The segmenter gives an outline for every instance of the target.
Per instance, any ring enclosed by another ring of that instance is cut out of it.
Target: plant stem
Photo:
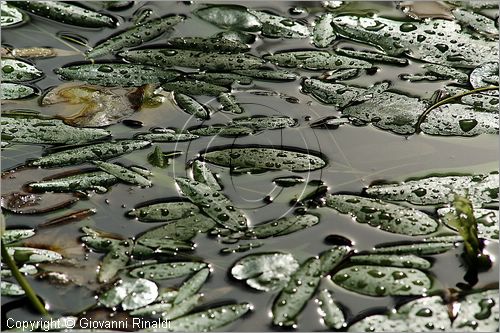
[[[26,295],[30,301],[39,313],[44,316],[48,316],[49,314],[47,310],[41,302],[32,288],[24,276],[19,270],[16,264],[12,258],[9,254],[5,245],[3,241],[0,243],[1,249],[1,254],[2,258],[5,262],[12,273],[16,280],[25,292]]]
[[[417,122],[415,126],[415,130],[416,134],[421,132],[421,128],[420,127],[423,122],[428,114],[434,109],[440,106],[448,103],[456,99],[469,95],[485,91],[498,90],[500,86],[486,86],[488,87],[483,87],[472,90],[452,96],[444,99],[432,105],[423,112],[419,117]]]

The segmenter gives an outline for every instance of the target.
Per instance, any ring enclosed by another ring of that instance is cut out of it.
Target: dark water
[[[256,81],[252,86],[235,86],[233,92],[249,115],[286,115],[298,119],[298,127],[265,132],[237,139],[204,137],[191,142],[159,144],[164,151],[182,150],[184,154],[173,161],[167,169],[154,168],[153,187],[146,189],[117,184],[104,194],[96,194],[73,205],[68,211],[95,208],[97,213],[84,221],[45,230],[39,238],[69,249],[80,262],[88,262],[84,276],[92,276],[91,272],[101,255],[79,250],[78,238],[82,235],[80,228],[85,225],[130,237],[156,226],[127,218],[124,213],[146,201],[179,197],[173,182],[174,176],[187,176],[186,163],[208,148],[231,144],[260,144],[278,147],[288,146],[319,151],[330,159],[327,167],[302,176],[310,180],[322,180],[332,192],[360,192],[364,187],[377,180],[401,181],[407,178],[435,173],[480,173],[498,170],[498,136],[486,135],[471,138],[449,137],[435,137],[422,134],[407,138],[377,130],[371,126],[357,127],[346,125],[336,130],[310,129],[309,124],[326,116],[340,115],[334,107],[322,104],[301,92],[299,82],[277,83]],[[220,249],[227,246],[206,235],[196,237],[197,249],[192,255],[201,257],[213,266],[214,270],[202,290],[206,304],[228,301],[246,301],[254,304],[254,311],[226,329],[241,331],[272,330],[270,309],[276,294],[257,292],[230,277],[228,272],[233,263],[248,253],[220,255]],[[300,262],[328,248],[323,238],[332,234],[341,235],[350,239],[358,251],[368,250],[378,244],[419,238],[396,235],[355,223],[347,216],[326,208],[316,209],[321,221],[317,226],[286,236],[269,239],[255,252],[278,251],[291,252]],[[227,169],[215,166],[211,169],[220,174],[225,192],[238,207],[244,209],[253,224],[280,217],[295,208],[289,205],[290,200],[315,187],[299,186],[283,190],[274,186],[271,179],[291,174],[281,171],[250,175],[230,175]],[[114,32],[106,28],[101,30],[77,28],[32,17],[31,24],[2,32],[2,44],[18,47],[47,46],[59,49],[84,51],[83,47],[56,38],[57,32],[71,32],[83,36],[93,45]],[[203,5],[180,2],[136,2],[132,8],[110,14],[118,17],[122,28],[131,25],[131,16],[142,7],[151,8],[157,16],[175,13],[189,15],[187,22],[178,26],[172,36],[209,36],[221,30],[188,13]],[[129,138],[136,132],[143,132],[154,126],[185,128],[201,124],[175,107],[169,99],[160,107],[141,110],[128,118],[143,121],[144,128],[132,129],[120,124],[109,126],[114,138]],[[50,306],[51,312],[62,314],[78,313],[95,303],[94,292],[82,287],[62,287],[31,279],[36,291]],[[381,65],[376,75],[359,77],[351,82],[364,87],[383,80],[392,80],[393,89],[417,96],[429,98],[434,91],[446,85],[446,81],[413,83],[397,79],[402,68]],[[333,289],[336,300],[346,308],[352,317],[397,304],[405,299],[390,297],[376,298],[363,296],[346,291],[323,279],[320,288]],[[430,272],[435,278],[435,289],[454,287],[463,280],[464,270],[458,258],[462,248],[433,257],[435,262]],[[34,60],[35,65],[47,75],[35,84],[43,90],[62,83],[52,71],[69,63],[84,60],[82,53],[76,55]],[[311,12],[295,16],[312,22],[321,8],[320,2],[256,2],[244,5],[288,16],[291,7],[307,7]],[[14,145],[2,150],[2,171],[41,155],[43,146]],[[252,53],[260,56],[275,51],[311,47],[309,40],[258,39],[252,46]],[[378,15],[403,19],[404,15],[390,2],[357,2],[346,5],[345,10],[354,13],[378,12]],[[34,227],[52,218],[64,215],[64,210],[38,215],[17,215],[6,213],[9,227],[26,226]],[[317,313],[317,305],[311,300],[298,320],[300,331],[324,330]],[[39,107],[36,98],[28,101],[4,103],[2,110],[21,108],[34,109],[51,116],[66,111],[67,105]],[[135,164],[147,166],[146,157],[150,148],[112,160],[128,165]],[[479,275],[478,288],[498,282],[498,265],[496,260],[492,269]],[[249,93],[249,89],[273,91],[298,98],[300,103],[290,103],[278,96],[261,96]],[[10,311],[7,315],[18,319],[36,315],[22,307]],[[227,123],[233,116],[217,112],[206,124]],[[422,65],[413,60],[405,69],[404,73],[416,73]],[[341,40],[341,44],[360,49],[360,44]],[[301,71],[303,77],[317,76],[321,72]],[[275,200],[270,204],[264,203],[263,198],[269,195]],[[172,280],[160,281],[161,286],[172,286]],[[55,174],[78,167],[54,169]],[[497,243],[488,247],[493,254],[497,252]],[[152,44],[161,44],[166,38],[161,37]],[[3,297],[2,304],[12,300],[7,297]]]

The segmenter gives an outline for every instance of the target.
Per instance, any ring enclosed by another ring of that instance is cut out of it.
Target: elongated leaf
[[[97,166],[100,169],[106,172],[127,183],[136,185],[141,186],[147,187],[152,185],[152,182],[143,176],[137,173],[119,165],[102,161],[93,161],[93,164]]]
[[[349,87],[343,84],[333,83],[329,83],[325,82],[315,79],[307,79],[302,82],[302,88],[305,93],[310,93],[319,100],[324,103],[329,104],[342,108],[346,106],[350,103],[355,100],[355,98],[363,94],[365,89],[353,87]]]
[[[144,222],[160,222],[165,221],[165,222],[188,217],[199,213],[199,208],[195,205],[189,202],[165,202],[141,207],[132,210],[127,213],[127,216],[134,217],[138,218],[139,221]]]
[[[361,223],[365,223],[389,232],[407,235],[423,235],[431,233],[437,230],[439,224],[429,216],[417,210],[385,202],[378,200],[349,195],[328,195],[326,199],[326,203],[328,207],[333,208],[344,214],[348,213],[354,216],[357,222]]]
[[[340,246],[334,246],[328,250],[321,253],[319,257],[321,264],[321,269],[322,275],[326,275],[330,272],[342,262],[350,253],[352,249],[350,246],[338,245]]]
[[[438,176],[406,181],[400,184],[393,184],[372,186],[366,189],[366,193],[370,196],[379,198],[384,200],[401,201],[406,201],[418,205],[428,205],[452,202],[455,194],[469,197],[474,205],[480,205],[484,203],[489,203],[498,200],[498,186],[499,178],[498,174],[482,175],[481,174],[469,176]]]
[[[265,291],[274,291],[283,288],[288,282],[291,276],[297,269],[299,265],[295,258],[291,254],[275,252],[276,253],[269,253],[253,254],[245,257],[236,262],[231,269],[231,273],[233,277],[239,280],[245,280],[248,285],[255,289]]]
[[[177,105],[185,112],[201,120],[209,119],[210,115],[209,111],[201,104],[191,97],[181,93],[174,93],[174,98]]]
[[[139,278],[137,279],[123,279],[119,281],[109,290],[99,297],[99,303],[110,308],[115,307],[120,304],[124,310],[133,310],[147,305],[153,302],[158,297],[158,288],[155,283],[146,279]]]
[[[210,270],[208,268],[204,268],[196,273],[186,281],[182,285],[179,289],[177,296],[174,301],[174,304],[178,304],[184,301],[198,292],[201,288],[210,274]]]
[[[497,27],[495,25],[495,21],[485,16],[469,11],[459,8],[455,8],[452,13],[456,20],[463,25],[479,32],[482,33],[498,37],[499,32]]]
[[[265,244],[262,242],[250,242],[248,243],[240,244],[236,246],[232,247],[226,247],[221,249],[219,253],[227,254],[245,252],[262,246]]]
[[[199,95],[217,96],[217,95],[230,91],[227,88],[201,81],[195,81],[178,81],[167,83],[162,85],[162,88],[167,91],[171,91],[182,94]]]
[[[198,271],[208,266],[207,264],[202,262],[174,262],[172,263],[165,263],[148,265],[141,267],[136,268],[130,271],[130,275],[134,277],[145,277],[149,279],[158,280],[169,279],[181,277]]]
[[[473,106],[480,109],[484,111],[494,112],[498,112],[499,103],[500,105],[499,97],[495,96],[488,95],[480,93],[470,94],[472,95],[463,96],[460,100],[461,103]],[[461,88],[448,86],[444,88],[448,93],[451,96],[462,94],[467,92],[469,90]]]
[[[267,13],[263,11],[249,10],[249,12],[259,19],[262,24],[261,31],[262,35],[268,37],[277,38],[281,37],[286,38],[304,38],[310,35],[309,29],[305,26],[289,18],[284,17]]]
[[[156,303],[154,304],[150,304],[132,311],[128,313],[133,316],[149,316],[153,315],[167,311],[173,307],[172,303]]]
[[[24,265],[21,267],[19,267],[19,272],[25,275],[34,275],[38,273],[37,267],[33,265]],[[12,277],[12,272],[11,270],[2,268],[2,270],[0,272],[0,277],[3,279],[10,277]]]
[[[218,182],[216,178],[214,173],[212,173],[208,166],[203,162],[196,160],[192,163],[193,179],[198,182],[205,184],[217,191],[223,190],[221,186]]]
[[[177,37],[168,40],[168,44],[173,48],[210,52],[235,53],[245,52],[249,50],[248,45],[239,41],[231,40],[224,38],[210,37],[212,38],[192,37]]]
[[[204,184],[184,178],[176,178],[176,181],[180,189],[191,201],[199,206],[206,214],[212,218],[219,224],[231,230],[237,231],[247,229],[247,219],[242,211],[235,208],[230,200],[221,193]]]
[[[189,210],[189,216],[174,220],[170,223],[164,225],[147,231],[138,238],[138,242],[144,239],[167,238],[184,241],[190,240],[196,236],[199,232],[206,232],[214,228],[216,224],[212,219],[195,211],[195,213],[191,213],[191,207]]]
[[[322,168],[326,165],[326,161],[319,157],[310,154],[286,150],[263,147],[250,147],[246,148],[231,148],[216,150],[202,154],[202,158],[208,162],[234,169],[243,169],[254,168],[268,170],[287,170],[301,172],[314,170]]]
[[[0,286],[2,296],[17,296],[24,295],[25,291],[17,284],[11,282],[5,281],[1,281],[1,288]]]
[[[229,324],[242,316],[250,310],[251,306],[247,303],[237,304],[227,305],[209,309],[205,311],[194,313],[171,321],[168,330],[180,332],[191,332],[196,331],[200,332],[205,331],[210,331]]]
[[[114,27],[116,24],[114,19],[108,16],[77,6],[68,3],[47,1],[9,1],[10,4],[34,14],[42,16],[58,22],[79,26],[96,28],[99,27]]]
[[[292,176],[290,177],[280,177],[273,179],[273,183],[281,187],[291,187],[305,182],[304,178],[297,176]]]
[[[480,238],[495,240],[499,240],[498,219],[498,210],[474,208],[473,212],[477,222],[477,231]],[[450,222],[456,218],[454,208],[441,208],[436,211],[440,217],[445,224],[453,228],[455,228]]]
[[[12,100],[26,98],[36,94],[36,90],[32,87],[20,84],[10,83],[2,83],[0,87],[0,99],[8,100]]]
[[[232,73],[227,73],[205,72],[197,73],[187,74],[186,77],[193,80],[197,80],[202,81],[216,85],[221,86],[231,86],[233,83],[238,82],[236,83],[247,85],[252,83],[252,78],[243,75]]]
[[[492,332],[496,330],[498,326],[498,318],[499,312],[498,297],[499,293],[498,289],[493,289],[474,293],[467,295],[460,303],[459,312],[452,325],[452,329],[466,332],[470,331],[485,332]]]
[[[293,325],[296,318],[300,313],[306,304],[313,295],[320,281],[321,275],[321,263],[319,259],[314,258],[310,258],[300,266],[298,270],[293,274],[287,284],[274,301],[272,309],[273,317],[273,324],[281,326],[289,326]]]
[[[208,52],[174,49],[149,49],[147,50],[127,51],[120,53],[120,56],[131,62],[162,67],[167,66],[167,67],[178,66],[196,68],[217,71],[229,71],[239,69],[246,69],[257,68],[262,65],[262,60],[252,55],[244,54],[228,54],[212,52]]]
[[[229,93],[221,92],[217,97],[218,102],[220,102],[222,106],[222,110],[225,111],[237,114],[240,114],[244,112],[243,110],[237,102],[235,96]]]
[[[169,309],[161,313],[161,318],[164,320],[172,320],[180,317],[185,315],[190,312],[190,311],[201,303],[202,294],[195,294],[187,298],[182,302],[175,304]]]
[[[295,126],[297,124],[297,120],[287,116],[253,116],[253,117],[233,119],[232,123],[238,126],[245,126],[253,129],[257,131],[268,129],[278,129]]]
[[[83,243],[92,250],[96,252],[107,252],[118,245],[121,241],[120,239],[117,239],[105,237],[97,235],[89,235],[81,237],[82,244]]]
[[[374,251],[375,254],[391,254],[404,255],[408,254],[423,255],[429,255],[442,253],[454,248],[455,248],[454,242],[448,242],[444,241],[442,242],[414,243],[412,244],[402,245],[384,246],[376,247]]]
[[[306,228],[311,227],[319,223],[319,219],[317,216],[310,214],[306,214],[304,215],[300,215],[285,217],[279,219],[266,222],[253,226],[245,235],[249,238],[256,238],[260,239],[264,238],[281,236],[295,232]]]
[[[446,66],[434,64],[426,64],[422,66],[428,74],[436,75],[439,78],[452,79],[457,81],[461,83],[466,83],[469,79],[468,75],[461,70]]]
[[[53,262],[62,259],[62,255],[57,252],[49,250],[43,249],[34,248],[26,247],[8,247],[7,250],[10,256],[17,262],[30,263]]]
[[[139,244],[152,248],[164,250],[168,250],[176,252],[181,251],[190,251],[194,250],[194,245],[192,242],[172,239],[162,238],[157,237],[151,238],[142,237],[138,241]]]
[[[408,59],[401,57],[394,57],[387,55],[383,53],[367,51],[362,51],[354,50],[343,48],[339,48],[335,50],[336,53],[344,56],[349,57],[355,58],[371,62],[379,62],[400,65],[408,65]]]
[[[174,79],[178,76],[177,72],[152,66],[133,64],[106,63],[100,64],[90,64],[76,65],[60,68],[54,71],[66,80],[75,80],[87,82],[91,84],[105,86],[136,87],[148,84],[156,84],[170,81]]]
[[[328,328],[338,330],[346,326],[346,323],[344,315],[341,309],[336,305],[334,300],[330,292],[326,289],[319,292],[318,297],[319,302],[320,314],[322,317],[325,324]]]
[[[111,281],[117,273],[120,270],[124,268],[130,259],[131,254],[133,246],[133,240],[129,239],[119,243],[114,246],[112,246],[110,250],[103,259],[102,263],[99,269],[98,276],[99,282],[104,283]]]
[[[71,176],[31,183],[29,185],[34,191],[45,192],[51,191],[56,192],[69,192],[91,190],[96,190],[99,192],[106,192],[106,188],[119,182],[118,178],[115,177],[106,172],[100,171],[95,172],[89,172]]]
[[[2,241],[6,244],[14,243],[15,242],[31,237],[36,234],[34,229],[11,229],[3,231],[2,236]]]
[[[154,142],[171,142],[186,141],[193,140],[199,138],[199,135],[185,131],[175,129],[163,128],[152,129],[152,133],[143,133],[136,136],[135,138],[139,140],[146,140]]]
[[[253,32],[261,30],[261,23],[257,17],[248,12],[246,8],[242,6],[230,5],[220,5],[216,6],[212,6],[195,11],[195,15],[221,28],[239,31],[248,31]]]
[[[226,125],[220,124],[190,128],[189,132],[201,136],[213,136],[215,135],[223,137],[237,137],[249,135],[255,133],[254,129],[244,126],[240,126],[234,123],[230,123]],[[238,108],[240,107],[235,104]]]
[[[107,39],[103,42],[98,44],[94,48],[87,52],[86,56],[89,58],[95,58],[114,53],[123,49],[140,45],[155,38],[172,29],[177,24],[183,21],[185,17],[178,15],[166,17],[149,21],[131,28],[113,37]]]
[[[24,17],[23,13],[16,8],[10,5],[9,4],[9,3],[5,1],[1,1],[1,18],[0,25],[2,28],[17,24],[23,21]]]
[[[24,61],[19,60],[15,59],[3,58],[1,59],[2,77],[2,81],[20,82],[33,80],[42,77],[43,73],[38,69],[34,66]]]
[[[281,52],[264,56],[264,59],[282,67],[290,67],[297,68],[297,67],[314,70],[318,70],[325,69],[329,70],[351,68],[372,68],[371,64],[365,61],[346,57],[323,51],[291,51],[287,52]]]
[[[379,297],[383,296],[408,295],[420,295],[426,293],[431,286],[431,282],[426,274],[416,269],[398,268],[392,267],[361,265],[345,268],[337,272],[332,278],[335,283],[344,288],[360,294]]]
[[[57,167],[67,165],[74,165],[83,163],[94,160],[103,160],[129,153],[135,150],[144,148],[150,145],[150,141],[132,140],[123,140],[121,141],[109,142],[76,148],[50,154],[40,158],[32,162],[33,166],[48,167]]]
[[[331,44],[336,38],[336,34],[332,26],[332,22],[333,16],[331,13],[326,13],[317,18],[313,30],[313,41],[314,45],[320,48],[324,48]]]
[[[428,269],[431,267],[431,263],[425,259],[412,254],[402,255],[395,255],[373,254],[369,254],[367,255],[357,255],[350,257],[350,261],[354,264],[375,265],[407,268]]]

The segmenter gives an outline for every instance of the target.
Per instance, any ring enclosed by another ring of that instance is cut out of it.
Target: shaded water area
[[[254,309],[224,329],[235,331],[271,331],[284,329],[272,324],[272,305],[279,291],[259,292],[232,277],[230,271],[235,262],[251,253],[272,252],[289,252],[301,263],[333,246],[331,234],[349,239],[355,252],[369,251],[380,244],[423,240],[430,235],[409,236],[384,231],[355,221],[351,216],[327,207],[301,207],[293,201],[325,184],[329,193],[362,194],[363,189],[374,183],[397,182],[434,175],[485,174],[498,171],[499,142],[497,134],[483,134],[471,137],[430,135],[423,133],[406,136],[379,129],[372,124],[347,123],[335,129],[311,127],[313,123],[326,117],[342,115],[340,108],[324,103],[304,92],[300,82],[307,78],[316,78],[327,70],[287,69],[299,75],[297,79],[289,82],[277,82],[254,79],[251,84],[234,83],[230,90],[246,113],[238,115],[220,111],[218,99],[208,96],[196,96],[196,100],[216,110],[208,120],[200,120],[182,111],[173,101],[170,93],[162,92],[164,99],[162,105],[146,106],[124,118],[141,122],[142,128],[130,127],[121,122],[106,127],[115,139],[129,139],[154,127],[185,129],[202,125],[225,124],[240,116],[286,116],[296,119],[296,126],[273,130],[264,130],[242,137],[205,136],[186,142],[155,143],[150,147],[111,159],[124,166],[137,165],[151,169],[152,187],[143,188],[123,183],[114,184],[104,193],[93,191],[68,207],[39,214],[15,214],[4,209],[8,228],[34,227],[58,217],[86,209],[94,209],[96,213],[79,221],[37,229],[37,234],[26,242],[27,246],[46,248],[59,252],[71,261],[65,265],[49,264],[44,269],[65,272],[73,282],[64,285],[29,276],[28,280],[54,316],[78,314],[96,305],[96,298],[107,286],[96,281],[96,272],[103,254],[90,251],[81,243],[82,227],[87,226],[126,238],[132,238],[162,224],[141,222],[126,215],[131,209],[151,203],[175,200],[181,197],[174,178],[191,176],[190,162],[207,151],[232,146],[263,146],[312,152],[325,158],[327,167],[306,172],[279,170],[251,173],[233,173],[226,167],[208,163],[210,170],[217,174],[225,195],[245,214],[252,225],[306,211],[320,217],[317,225],[283,236],[259,240],[264,245],[246,252],[221,253],[221,249],[239,245],[224,243],[222,237],[200,233],[193,240],[197,247],[191,252],[178,252],[175,258],[185,260],[201,260],[211,265],[211,275],[201,289],[205,299],[197,310],[223,304],[249,302]],[[150,41],[148,45],[163,46],[168,38],[193,36],[208,37],[224,30],[191,14],[207,4],[195,2],[137,2],[118,10],[103,9],[98,2],[85,4],[118,20],[120,27],[96,29],[70,26],[32,15],[28,24],[2,30],[2,46],[17,48],[40,46],[68,51],[52,58],[32,59],[32,63],[45,74],[33,84],[43,93],[66,82],[53,72],[57,68],[84,61],[86,47],[60,37],[65,34],[81,36],[91,47],[120,30],[133,26],[135,17],[145,9],[152,9],[152,18],[181,13],[188,18],[169,33]],[[401,79],[401,74],[421,73],[425,62],[410,58],[406,67],[377,63],[363,74],[341,82],[346,85],[367,88],[379,82],[390,81],[390,91],[427,100],[438,90],[457,82],[452,79],[413,81]],[[371,297],[345,289],[323,277],[318,288],[330,290],[344,311],[348,324],[370,314],[379,313],[416,298],[412,296]],[[461,256],[463,245],[459,242],[456,247],[444,253],[428,256],[433,266],[427,270],[432,282],[431,293],[463,287],[466,267]],[[320,1],[225,2],[284,16],[311,26],[317,16],[327,11]],[[360,2],[347,2],[331,12],[335,15],[370,15],[404,21],[412,20],[393,2]],[[248,53],[258,57],[283,51],[316,49],[309,38],[296,39],[270,38],[254,33],[256,37]],[[2,148],[2,171],[10,170],[45,154],[52,145],[11,144]],[[40,106],[40,97],[2,102],[2,111],[28,109],[50,116],[67,116],[78,112],[82,106],[65,103]],[[14,187],[2,179],[2,192],[69,171],[76,172],[96,169],[90,162],[81,165],[23,171]],[[485,250],[493,261],[492,268],[479,273],[474,289],[498,287],[498,240],[487,240]],[[16,298],[3,296],[2,301],[2,320],[39,318],[38,314]],[[328,330],[320,318],[314,296],[297,318],[297,331]],[[163,152],[183,151],[165,168],[154,167],[147,162],[155,146],[159,146]],[[376,47],[338,36],[332,44],[320,50],[333,50],[340,47],[376,51]],[[306,181],[292,187],[280,187],[272,180],[286,176],[301,176]],[[436,219],[435,205],[417,206],[403,202],[402,206],[415,207]],[[183,278],[155,281],[161,287],[178,287]],[[497,9],[485,9],[481,14],[493,19],[498,18]],[[433,235],[457,233],[442,224]],[[428,5],[438,14],[446,10],[432,2]],[[110,55],[97,60],[101,62],[120,59]],[[197,72],[192,68],[177,68],[187,72]],[[270,69],[279,69],[276,65],[266,64]]]

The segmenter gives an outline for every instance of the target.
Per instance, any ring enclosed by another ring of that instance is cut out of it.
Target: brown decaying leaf
[[[22,58],[47,58],[59,56],[72,56],[80,54],[76,51],[65,50],[45,47],[36,47],[16,48],[12,49],[4,47],[0,47],[0,54],[2,57],[7,56]]]

